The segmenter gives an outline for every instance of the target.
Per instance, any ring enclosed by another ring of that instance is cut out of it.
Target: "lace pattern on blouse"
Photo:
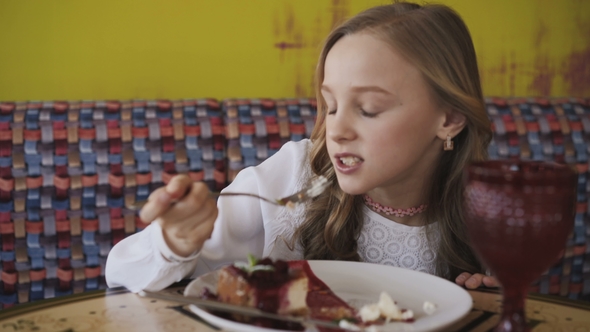
[[[414,227],[396,223],[364,207],[365,220],[361,234],[358,240],[359,254],[362,260],[366,262],[389,265],[424,272],[431,274],[435,274],[435,264],[436,254],[429,245],[426,234],[426,227]]]

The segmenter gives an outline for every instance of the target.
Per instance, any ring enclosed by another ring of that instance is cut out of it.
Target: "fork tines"
[[[311,181],[311,183],[308,188],[301,191],[290,196],[277,200],[281,205],[293,206],[298,203],[314,198],[321,194],[327,187],[329,183],[326,177],[320,176]]]

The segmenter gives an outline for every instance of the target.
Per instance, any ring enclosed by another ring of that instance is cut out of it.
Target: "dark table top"
[[[0,331],[56,331],[60,332],[105,331],[217,331],[216,327],[210,326],[195,315],[185,306],[176,303],[140,297],[122,288],[87,292],[24,304],[0,311]],[[590,303],[570,300],[561,297],[530,294],[526,304],[526,310],[530,326],[533,331],[590,331]],[[501,302],[501,297],[496,290],[469,291],[474,301],[472,312],[444,331],[488,331],[498,322]],[[164,292],[181,294],[185,285],[174,285]]]

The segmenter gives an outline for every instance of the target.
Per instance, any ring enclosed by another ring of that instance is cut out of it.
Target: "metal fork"
[[[249,193],[229,192],[211,192],[210,196],[214,198],[221,196],[247,196],[259,199],[272,204],[280,206],[286,206],[291,208],[298,204],[306,201],[318,196],[328,187],[329,183],[327,179],[323,176],[318,176],[311,181],[310,183],[297,193],[282,198],[272,199],[260,196],[256,194]],[[128,209],[139,210],[149,201],[147,200],[142,200],[126,206]],[[171,203],[175,203],[178,201],[176,200]]]

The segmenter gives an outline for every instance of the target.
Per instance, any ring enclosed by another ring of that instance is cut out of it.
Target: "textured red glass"
[[[472,246],[484,264],[500,282],[503,294],[503,316],[494,331],[529,331],[524,311],[524,304],[529,285],[558,260],[565,247],[567,238],[573,227],[575,210],[577,175],[569,166],[552,163],[511,160],[498,160],[473,163],[465,171],[466,188],[465,193],[465,219]]]

